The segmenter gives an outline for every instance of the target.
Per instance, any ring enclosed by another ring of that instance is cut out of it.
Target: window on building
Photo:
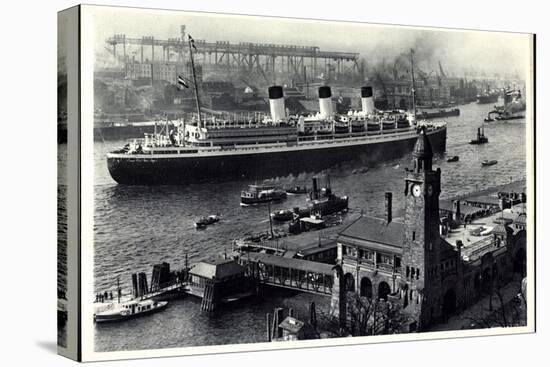
[[[412,234],[412,240],[415,241],[416,235],[415,231],[413,231]]]

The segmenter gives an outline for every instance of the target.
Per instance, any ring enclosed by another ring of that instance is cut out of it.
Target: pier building
[[[433,152],[429,139],[423,131],[416,142],[412,156],[413,169],[407,169],[404,179],[405,214],[403,219],[397,220],[392,217],[392,193],[386,193],[385,216],[381,218],[362,216],[343,229],[337,237],[337,264],[334,269],[331,306],[331,313],[345,323],[348,309],[346,303],[348,293],[352,292],[369,301],[392,302],[399,305],[403,313],[408,316],[408,331],[423,330],[436,323],[443,321],[458,310],[467,308],[481,297],[491,293],[498,287],[508,283],[514,275],[524,276],[526,269],[526,232],[524,204],[512,205],[505,215],[512,216],[513,220],[503,220],[504,210],[484,217],[482,222],[466,223],[461,215],[455,216],[460,226],[445,229],[440,216],[441,170],[432,168]]]

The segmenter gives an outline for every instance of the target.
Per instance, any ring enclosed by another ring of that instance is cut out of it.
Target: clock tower
[[[418,320],[417,328],[422,328],[423,325],[439,315],[440,310],[435,305],[439,305],[439,285],[440,281],[438,268],[440,263],[439,202],[441,170],[432,170],[433,150],[424,128],[422,128],[413,150],[413,169],[406,169],[405,186],[405,207],[402,270],[401,275],[405,307],[411,307]]]

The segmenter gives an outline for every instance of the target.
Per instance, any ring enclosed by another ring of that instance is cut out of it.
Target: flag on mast
[[[189,88],[189,84],[188,83],[184,77],[180,75],[177,76],[177,81],[178,89],[180,89],[180,91],[183,87],[188,88]]]
[[[188,38],[191,43],[191,46],[196,50],[198,49],[196,48],[194,39],[191,37],[192,36],[188,34]]]

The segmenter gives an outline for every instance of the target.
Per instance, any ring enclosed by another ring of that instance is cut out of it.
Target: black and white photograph
[[[93,214],[82,217],[82,282],[80,291],[83,356],[85,360],[126,358],[160,350],[155,356],[209,352],[195,347],[227,346],[221,351],[289,348],[461,336],[534,332],[534,113],[534,34],[373,24],[350,22],[85,5],[80,7],[82,116],[80,124],[82,179],[82,208]],[[66,68],[58,64],[58,120],[59,178],[67,150]],[[64,183],[59,181],[59,308],[65,303],[63,238],[67,217],[63,207]],[[60,331],[67,315],[58,309]]]

